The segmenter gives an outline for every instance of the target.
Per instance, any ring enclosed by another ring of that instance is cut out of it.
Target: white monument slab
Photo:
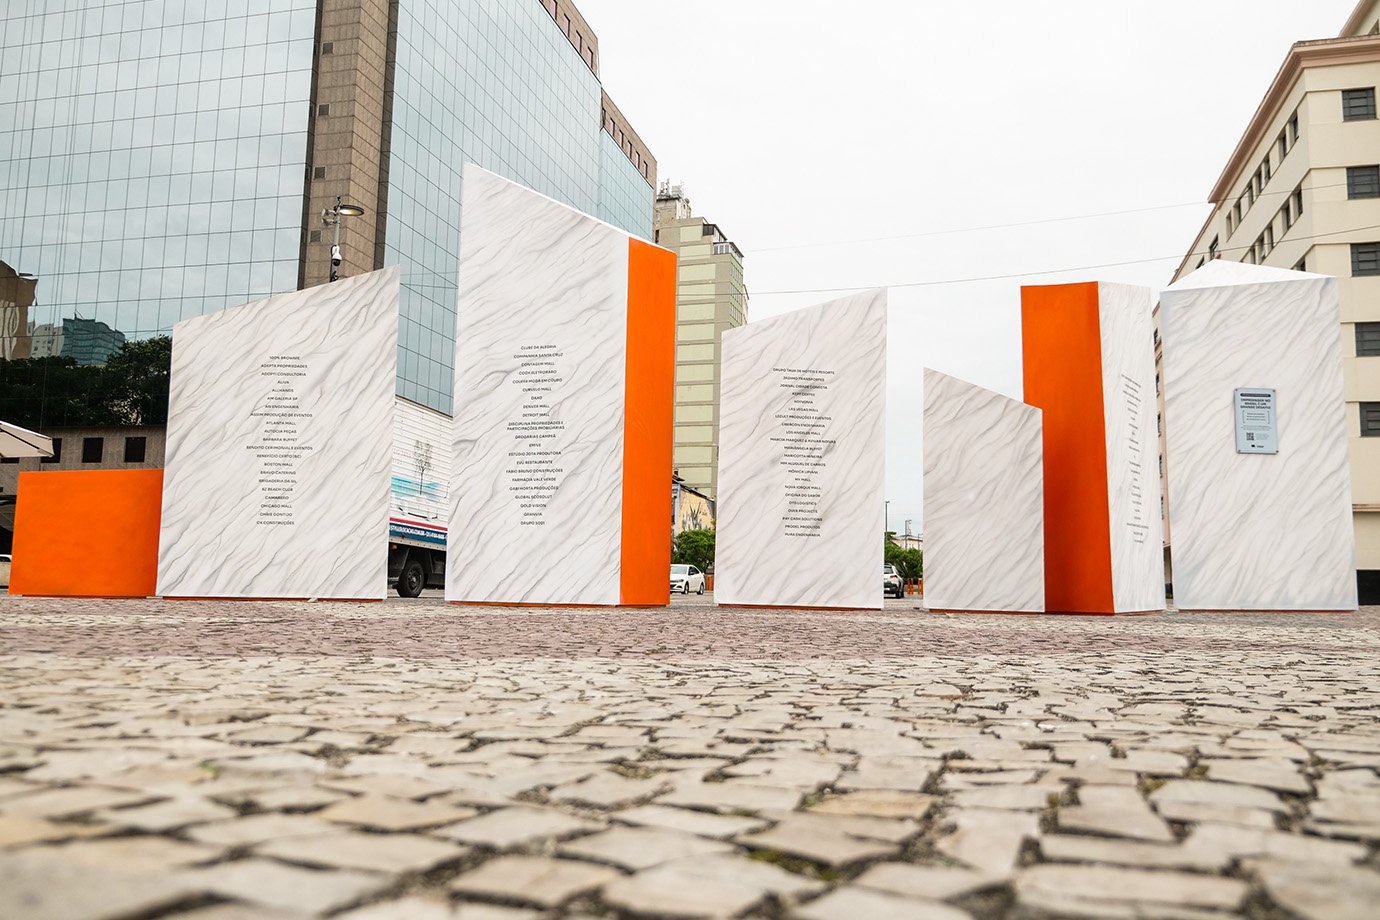
[[[1045,608],[1044,511],[1041,410],[927,367],[924,371],[924,459],[925,603],[930,610],[989,612],[1043,612]]]
[[[174,326],[169,412],[158,568],[158,592],[164,596],[382,599],[386,593],[391,443],[393,434],[400,271],[394,267],[185,320]]]
[[[1332,277],[1215,259],[1162,292],[1160,303],[1167,449],[1166,466],[1175,603],[1182,609],[1243,610],[1350,610],[1358,606],[1342,350],[1337,281]]]
[[[880,608],[884,529],[886,291],[875,290],[748,324],[723,334],[721,350],[720,433],[715,580],[716,601],[725,605],[857,608]]]
[[[579,605],[655,605],[669,602],[671,442],[674,377],[675,255],[471,164],[464,172],[446,598],[453,602]]]

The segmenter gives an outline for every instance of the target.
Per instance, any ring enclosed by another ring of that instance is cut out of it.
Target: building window
[[[1342,90],[1343,116],[1344,121],[1376,119],[1376,107],[1375,88],[1366,88]]]
[[[1373,198],[1380,197],[1380,166],[1376,165],[1367,166],[1347,167],[1347,193],[1349,199]]]
[[[146,438],[142,436],[125,437],[124,450],[124,463],[144,463],[146,455]]]
[[[1307,271],[1306,264],[1306,256],[1300,258],[1298,262],[1293,267],[1294,271],[1304,272]]]
[[[102,463],[103,458],[103,437],[84,437],[82,447],[82,464],[88,464]]]
[[[1209,245],[1208,254],[1209,259],[1217,259],[1219,247],[1220,245],[1220,241],[1219,237],[1214,237]]]
[[[1380,402],[1361,402],[1360,406],[1361,420],[1361,437],[1380,437]]]
[[[1353,276],[1373,276],[1380,275],[1380,243],[1351,243],[1351,263]]]
[[[18,464],[20,458],[16,457],[0,457],[0,464]]]
[[[1291,195],[1289,201],[1294,221],[1296,221],[1302,216],[1304,208],[1304,203],[1302,186],[1300,185]]]
[[[1357,357],[1366,356],[1380,356],[1380,322],[1361,322],[1355,324],[1356,348]]]
[[[49,464],[56,464],[61,461],[62,447],[62,438],[56,437],[52,439],[52,446],[53,452],[51,456],[42,458],[40,463]]]

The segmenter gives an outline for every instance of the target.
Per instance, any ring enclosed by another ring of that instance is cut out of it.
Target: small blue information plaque
[[[1238,453],[1278,454],[1278,444],[1276,390],[1266,388],[1237,388],[1234,392],[1236,447]]]

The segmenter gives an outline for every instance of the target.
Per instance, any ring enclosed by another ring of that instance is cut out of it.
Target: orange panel
[[[670,502],[675,355],[676,287],[676,254],[633,238],[629,243],[628,313],[626,358],[620,598],[623,605],[668,605],[671,527]]]
[[[155,595],[163,470],[119,470],[24,472],[20,474],[14,538],[10,593],[47,596],[142,597]]]
[[[1112,581],[1105,424],[1102,375],[1098,283],[1025,287],[1021,288],[1025,403],[1043,409],[1046,611],[1109,614],[1114,611]]]

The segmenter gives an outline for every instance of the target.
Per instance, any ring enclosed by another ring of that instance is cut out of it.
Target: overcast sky
[[[717,223],[744,251],[752,321],[840,296],[843,290],[891,284],[887,406],[887,486],[892,530],[922,529],[921,368],[927,365],[1020,399],[1019,285],[1100,280],[1164,287],[1210,211],[1206,197],[1293,41],[1336,36],[1354,0],[1168,0],[1139,4],[1091,0],[913,0],[674,2],[639,0],[577,0],[599,39],[602,82],[657,158],[659,176],[683,183],[696,212]]]

